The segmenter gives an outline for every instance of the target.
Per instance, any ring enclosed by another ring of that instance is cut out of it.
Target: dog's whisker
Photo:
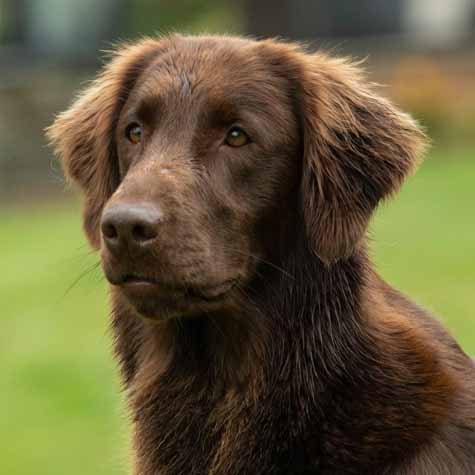
[[[63,297],[64,297],[69,294],[70,291],[85,277],[100,267],[101,263],[98,261],[90,266],[80,273],[80,274],[70,285],[66,290],[63,295]]]
[[[246,251],[242,251],[235,248],[229,246],[225,246],[225,249],[238,255],[251,258],[255,260],[271,267],[278,271],[284,275],[292,279],[296,278],[286,270],[280,266],[265,259],[252,253]]]

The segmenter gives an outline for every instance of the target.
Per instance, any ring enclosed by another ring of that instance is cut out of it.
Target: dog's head
[[[100,251],[107,280],[142,314],[153,318],[208,312],[230,304],[234,295],[259,272],[260,262],[276,262],[293,234],[291,227],[303,223],[309,245],[327,265],[350,256],[363,240],[371,215],[380,200],[395,192],[412,169],[423,144],[423,136],[413,121],[368,87],[355,65],[320,54],[308,54],[295,44],[222,37],[174,37],[150,39],[120,49],[92,86],[50,127],[48,134],[62,159],[66,173],[85,193],[84,227],[91,244]]]

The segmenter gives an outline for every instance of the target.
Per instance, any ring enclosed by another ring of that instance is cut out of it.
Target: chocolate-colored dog
[[[411,119],[373,91],[354,64],[319,53],[311,55],[295,44],[224,37],[173,37],[150,39],[120,49],[101,75],[52,126],[48,133],[69,177],[85,191],[84,228],[93,248],[100,249],[104,272],[111,285],[116,350],[133,416],[136,475],[368,474],[475,474],[475,365],[433,317],[386,284],[373,270],[365,246],[368,221],[379,202],[397,191],[424,148],[424,136]]]

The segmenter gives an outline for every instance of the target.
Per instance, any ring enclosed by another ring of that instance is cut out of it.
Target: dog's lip
[[[120,277],[119,277],[117,285],[132,285],[136,284],[140,285],[143,284],[158,285],[162,283],[151,278],[135,274],[126,274]]]
[[[170,283],[170,282],[161,281],[151,277],[138,274],[125,274],[112,280],[108,279],[112,285],[122,288],[126,291],[134,292],[157,292],[176,295],[178,297],[197,297],[206,300],[214,300],[223,296],[236,286],[239,279],[237,278],[228,279],[217,284],[206,286],[202,286]]]

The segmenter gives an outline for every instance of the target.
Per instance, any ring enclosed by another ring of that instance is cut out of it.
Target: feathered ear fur
[[[163,47],[163,40],[146,39],[135,45],[123,46],[115,52],[111,60],[98,77],[78,98],[70,108],[58,116],[55,121],[47,130],[47,136],[61,160],[66,177],[80,186],[85,195],[84,220],[84,229],[93,247],[98,248],[100,244],[99,224],[103,207],[118,185],[118,170],[114,140],[114,132],[120,112],[130,92],[134,86],[140,74],[153,60]]]
[[[379,201],[398,191],[406,176],[414,169],[425,142],[424,136],[414,121],[372,90],[364,81],[359,70],[354,65],[342,60],[331,59],[318,53],[309,59],[304,69],[301,85],[301,111],[303,122],[303,137],[304,163],[302,187],[303,210],[309,238],[317,254],[327,263],[350,256],[365,234],[371,216]]]
[[[387,100],[375,93],[371,84],[366,81],[357,65],[343,59],[334,59],[322,53],[307,54],[298,46],[265,41],[265,48],[273,54],[272,64],[289,78],[301,124],[303,161],[301,196],[304,221],[308,238],[316,254],[326,263],[350,256],[365,236],[370,218],[379,201],[398,191],[406,176],[414,169],[426,143],[425,136],[411,117],[399,110]]]

